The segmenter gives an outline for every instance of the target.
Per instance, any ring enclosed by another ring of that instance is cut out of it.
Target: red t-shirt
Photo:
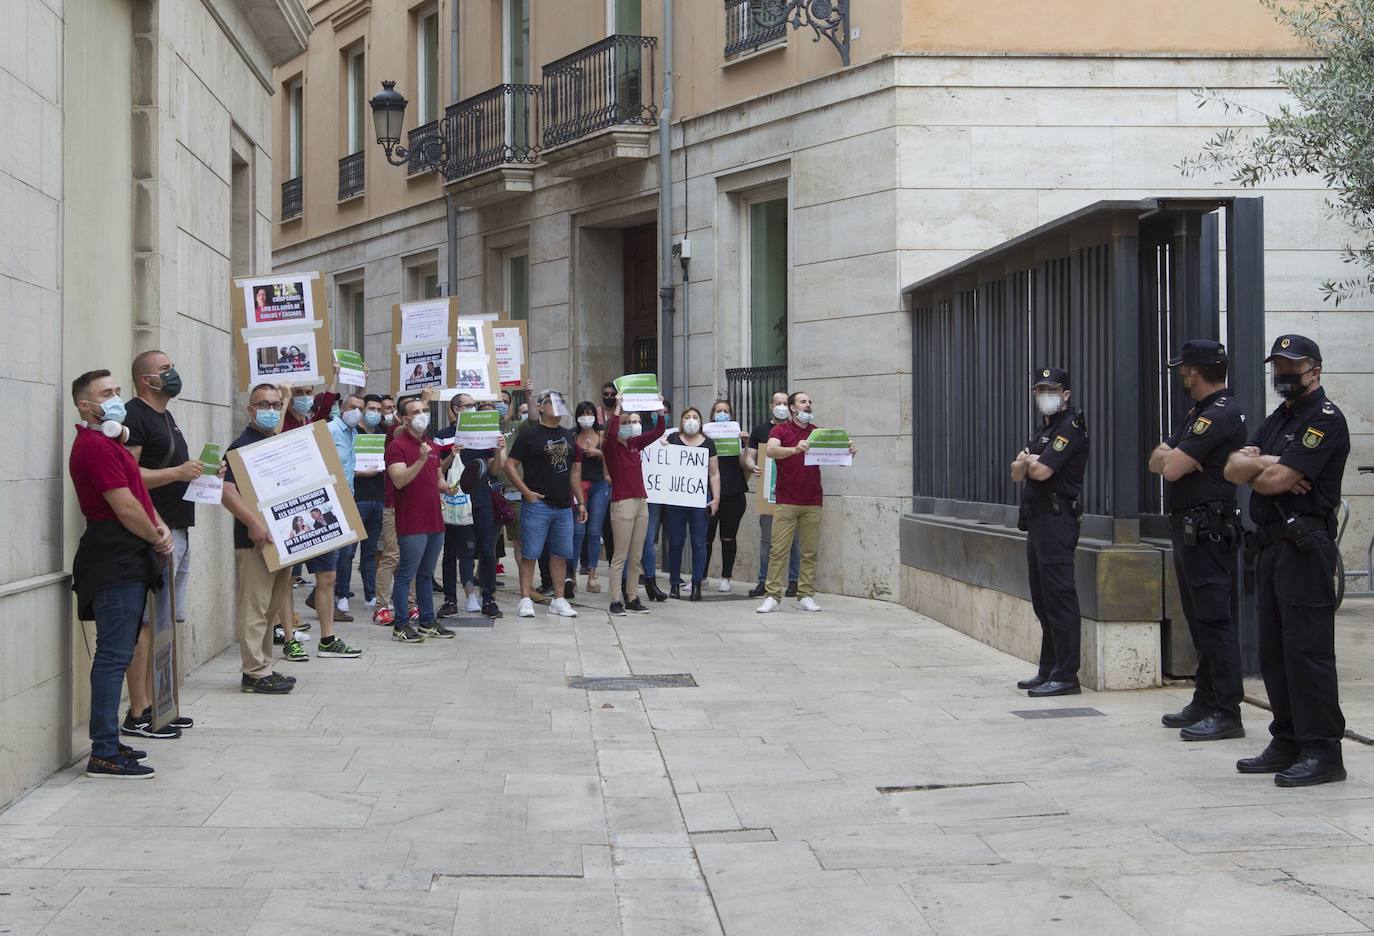
[[[156,514],[150,496],[142,479],[138,465],[131,454],[118,439],[107,438],[101,431],[80,425],[69,456],[69,473],[83,514],[88,522],[107,520],[118,521],[117,516],[104,496],[106,492],[126,487],[143,506],[150,520],[155,521]]]
[[[800,452],[788,458],[776,461],[776,503],[801,506],[821,506],[823,497],[820,466],[805,466],[805,454]],[[791,419],[771,429],[769,437],[777,440],[785,447],[795,447],[799,441],[809,437],[816,426],[799,427]]]
[[[440,459],[431,442],[431,451],[425,465],[406,487],[394,489],[395,528],[397,536],[445,532],[438,487]],[[409,431],[397,431],[388,444],[385,453],[385,461],[388,467],[393,464],[412,465],[419,459],[421,440],[417,440]]]

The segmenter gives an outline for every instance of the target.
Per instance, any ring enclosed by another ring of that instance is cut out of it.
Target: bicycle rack
[[[1349,582],[1363,577],[1366,587],[1361,591],[1345,591],[1346,598],[1374,597],[1374,535],[1371,535],[1370,541],[1367,545],[1365,568],[1360,570],[1345,570],[1344,577]],[[1338,549],[1348,524],[1350,515],[1349,500],[1343,499],[1341,504],[1337,538]],[[1374,473],[1374,465],[1358,466],[1358,471],[1363,474]]]

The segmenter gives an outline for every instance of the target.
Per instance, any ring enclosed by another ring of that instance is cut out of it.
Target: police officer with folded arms
[[[1079,694],[1081,617],[1074,575],[1074,556],[1079,537],[1081,510],[1080,494],[1089,453],[1088,437],[1081,412],[1069,406],[1071,391],[1068,372],[1054,366],[1035,370],[1032,387],[1039,419],[1026,446],[1017,455],[1010,466],[1012,481],[1024,482],[1019,528],[1027,533],[1027,556],[1032,603],[1042,628],[1042,643],[1037,676],[1017,683],[1033,697]]]
[[[1277,338],[1268,357],[1274,389],[1283,400],[1245,447],[1229,457],[1224,476],[1233,483],[1251,485],[1250,513],[1257,529],[1247,535],[1247,552],[1256,553],[1259,662],[1272,711],[1271,742],[1260,755],[1236,762],[1241,773],[1274,773],[1277,786],[1294,787],[1346,780],[1341,748],[1345,725],[1339,703],[1334,648],[1335,576],[1337,563],[1335,511],[1341,500],[1341,483],[1351,446],[1345,417],[1321,388],[1322,357],[1315,341],[1291,333]]]
[[[1181,356],[1171,361],[1194,405],[1172,433],[1150,456],[1148,470],[1162,476],[1180,597],[1198,659],[1193,699],[1179,712],[1163,715],[1162,725],[1179,729],[1184,741],[1206,741],[1245,737],[1240,709],[1243,693],[1239,632],[1230,610],[1240,533],[1234,486],[1224,476],[1227,458],[1246,443],[1245,416],[1226,383],[1228,362],[1225,347],[1216,341],[1197,339],[1185,342]]]

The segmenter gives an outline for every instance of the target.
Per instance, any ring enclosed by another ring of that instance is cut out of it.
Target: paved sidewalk
[[[460,629],[457,639],[402,647],[370,624],[345,625],[344,634],[367,650],[363,658],[278,665],[301,679],[297,692],[283,699],[239,694],[236,649],[189,675],[182,700],[198,726],[177,742],[146,742],[159,777],[147,782],[93,781],[71,767],[0,814],[0,935],[133,933],[372,936],[376,933],[595,936],[885,936],[889,934],[1197,936],[1364,933],[1374,927],[1374,748],[1346,744],[1350,782],[1294,792],[1233,772],[1232,761],[1264,746],[1264,713],[1247,708],[1249,740],[1189,746],[1158,725],[1158,715],[1183,703],[1182,689],[1031,701],[1010,687],[1028,666],[892,604],[822,596],[825,613],[756,615],[748,599],[654,605],[651,617],[608,618],[604,595],[580,596],[577,621],[507,616],[490,629]],[[566,687],[567,675],[692,674],[698,687],[597,693]],[[1100,716],[1025,719],[1016,712],[1059,712],[1090,707]]]

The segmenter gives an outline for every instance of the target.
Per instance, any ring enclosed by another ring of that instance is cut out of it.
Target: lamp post
[[[438,170],[446,183],[452,181],[457,171],[449,150],[451,117],[447,114],[438,121],[434,132],[425,135],[411,148],[399,145],[408,101],[395,88],[395,81],[383,80],[381,91],[370,100],[377,140],[383,148],[388,162],[394,166],[407,166],[419,171]],[[447,221],[447,262],[446,295],[454,296],[458,270],[458,240],[457,205],[454,195],[445,185],[445,194]]]

